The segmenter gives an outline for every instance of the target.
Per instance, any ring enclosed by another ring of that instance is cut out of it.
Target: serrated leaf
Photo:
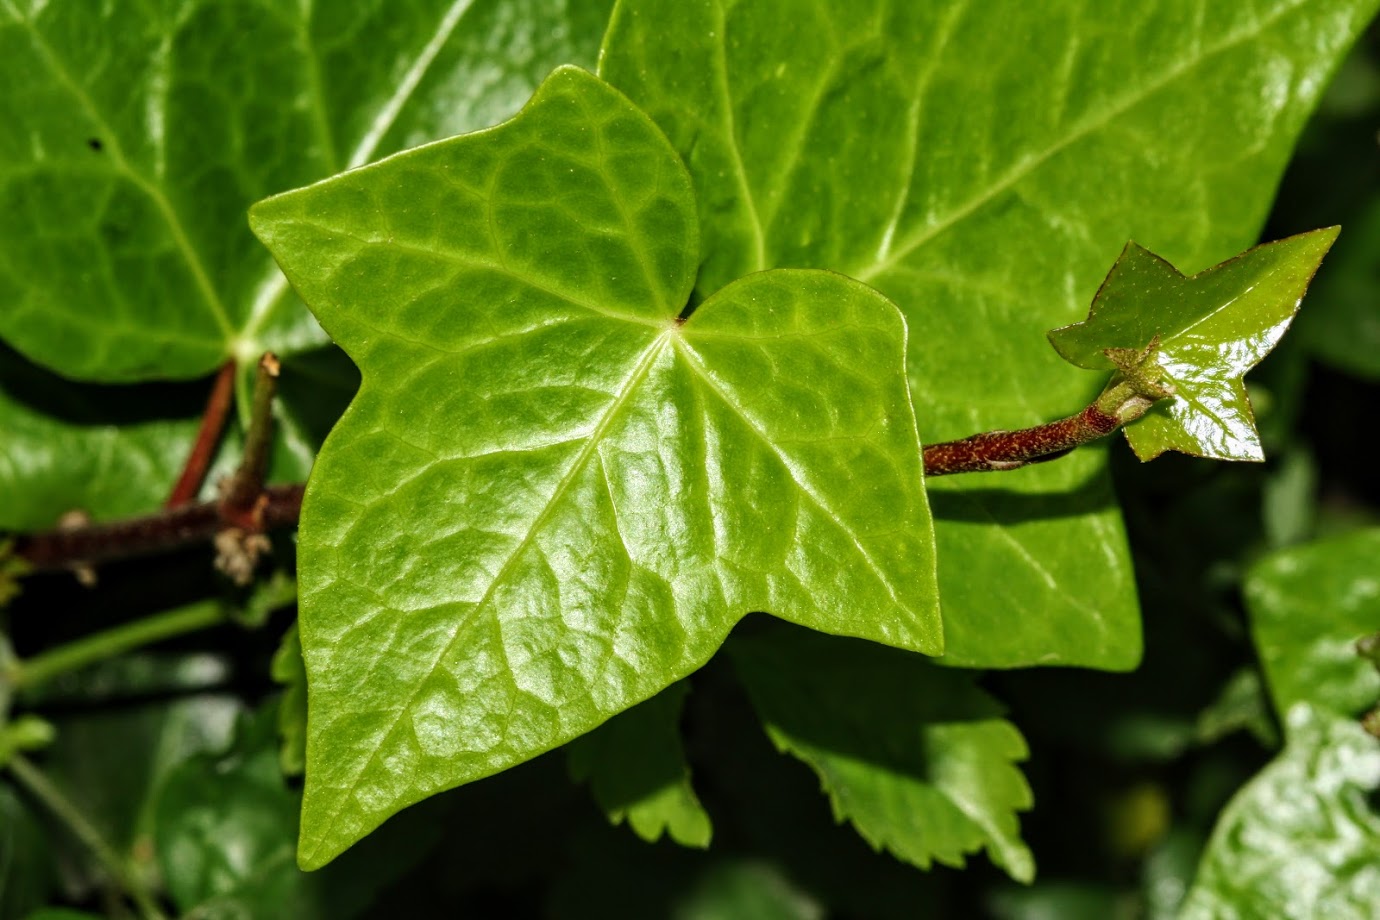
[[[1001,706],[975,686],[973,674],[938,667],[918,657],[880,647],[822,637],[797,630],[756,639],[736,639],[729,647],[737,671],[775,746],[809,764],[819,776],[839,821],[847,819],[873,847],[927,870],[933,861],[961,868],[967,855],[984,847],[992,860],[1020,882],[1034,878],[1034,858],[1020,838],[1016,813],[1032,806],[1031,790],[1015,764],[1029,755],[1018,729],[1001,718]]]
[[[1099,289],[1086,320],[1049,332],[1049,341],[1066,360],[1079,367],[1108,370],[1118,367],[1107,351],[1148,352],[1147,360],[1157,362],[1174,388],[1172,396],[1156,404],[1144,417],[1124,428],[1125,437],[1143,462],[1170,450],[1221,460],[1262,460],[1264,456],[1243,377],[1275,346],[1293,319],[1309,283],[1340,229],[1332,226],[1257,247],[1188,278],[1166,261],[1133,242],[1128,244]]]
[[[1300,701],[1349,717],[1380,702],[1380,673],[1357,652],[1356,641],[1380,630],[1380,530],[1370,529],[1274,553],[1257,563],[1246,575],[1244,587],[1252,632],[1273,703],[1281,717]]]
[[[1371,918],[1380,899],[1380,872],[1374,856],[1380,849],[1380,818],[1372,808],[1370,795],[1380,784],[1380,743],[1352,720],[1302,701],[1289,707],[1285,725],[1287,742],[1283,753],[1234,797],[1218,822],[1180,916],[1181,920],[1228,920],[1263,917],[1315,917],[1342,920]]]
[[[0,83],[11,88],[0,102],[0,268],[0,334],[33,359],[73,377],[106,381],[203,375],[231,356],[251,365],[265,348],[286,352],[321,343],[321,335],[243,223],[250,202],[409,146],[490,123],[516,109],[552,65],[593,60],[608,0],[426,0],[404,4],[291,4],[245,0],[92,6],[82,0],[8,0],[0,5]]]
[[[1087,404],[1092,385],[1063,367],[1040,341],[1045,330],[1080,318],[1123,240],[1137,238],[1181,264],[1210,265],[1254,243],[1298,131],[1336,62],[1376,9],[1374,0],[1268,0],[1250,5],[1174,0],[1126,3],[852,0],[626,0],[616,8],[601,58],[600,73],[655,118],[684,158],[695,180],[703,231],[698,296],[706,296],[746,271],[777,266],[827,267],[866,281],[896,302],[908,319],[910,376],[925,443],[1049,421]],[[1132,568],[1100,451],[1082,451],[1066,459],[1002,474],[999,483],[982,476],[944,477],[929,486],[937,520],[948,661],[971,666],[1070,664],[1130,669],[1141,656]]]
[[[305,498],[300,531],[302,640],[311,684],[307,779],[301,860],[319,866],[405,804],[506,768],[579,735],[698,668],[745,613],[762,609],[803,625],[936,654],[942,648],[919,447],[904,377],[904,323],[892,304],[862,285],[832,273],[798,271],[755,274],[719,292],[683,323],[678,318],[693,283],[697,249],[693,197],[684,168],[650,120],[606,84],[575,67],[555,71],[516,119],[489,131],[432,145],[256,205],[250,220],[325,326],[363,371],[362,390],[324,445]]]
[[[598,803],[615,825],[626,821],[636,834],[648,842],[656,842],[664,833],[683,846],[708,848],[713,827],[692,787],[679,732],[680,717],[688,687],[678,682],[652,698],[622,713],[570,745],[568,756],[570,773],[577,782],[588,782]]]

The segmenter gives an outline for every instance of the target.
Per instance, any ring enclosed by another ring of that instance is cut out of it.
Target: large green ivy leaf
[[[672,685],[658,695],[613,718],[594,731],[573,741],[569,750],[569,769],[574,780],[589,782],[593,794],[614,825],[626,821],[634,832],[648,842],[655,842],[664,834],[682,845],[701,848],[709,846],[713,827],[692,787],[679,730],[679,721],[688,686],[683,682]]]
[[[1075,366],[1112,371],[1118,366],[1109,352],[1143,354],[1162,368],[1173,391],[1171,398],[1157,404],[1146,416],[1124,429],[1126,438],[1141,461],[1152,459],[1168,450],[1221,460],[1262,460],[1264,456],[1243,378],[1274,346],[1293,320],[1308,284],[1339,231],[1334,226],[1259,246],[1190,278],[1143,247],[1129,243],[1100,287],[1086,320],[1050,332],[1048,338],[1058,352]]]
[[[1270,0],[1249,4],[1168,0],[1111,2],[990,0],[756,0],[625,0],[616,8],[601,60],[601,74],[657,119],[693,173],[703,227],[699,296],[707,296],[742,273],[779,265],[836,269],[871,284],[897,302],[909,320],[911,377],[924,442],[1044,422],[1084,405],[1095,389],[1044,346],[1044,331],[1080,318],[1124,240],[1136,238],[1190,271],[1214,264],[1253,243],[1294,139],[1336,61],[1374,12],[1376,0]],[[978,667],[1062,663],[1126,669],[1137,662],[1140,649],[1132,570],[1099,451],[1081,451],[1067,459],[1000,475],[947,477],[930,485],[937,521],[948,660]]]
[[[868,842],[924,869],[936,861],[961,868],[966,854],[984,847],[994,862],[1020,881],[1029,882],[1034,876],[1033,856],[1020,838],[1016,812],[1032,806],[1031,790],[1014,762],[1027,758],[1026,743],[1013,725],[1002,719],[999,705],[974,685],[973,674],[937,667],[924,659],[877,646],[833,640],[797,630],[750,640],[736,638],[729,648],[739,674],[775,745],[807,762],[817,773],[839,820],[848,819]]]
[[[256,205],[250,220],[320,319],[361,368],[364,384],[323,448],[306,495],[300,531],[302,641],[310,680],[308,760],[301,861],[319,866],[399,808],[440,790],[494,773],[586,732],[702,665],[746,612],[762,609],[806,626],[934,654],[941,650],[931,529],[904,367],[904,323],[893,305],[858,282],[818,270],[760,273],[726,287],[682,322],[698,253],[690,177],[649,118],[584,70],[563,67],[550,77],[519,116],[497,129],[432,145]]]
[[[0,13],[0,140],[0,335],[31,357],[70,376],[107,381],[203,375],[230,356],[250,365],[266,347],[287,352],[322,340],[316,328],[243,221],[250,202],[415,144],[490,123],[518,108],[548,69],[564,61],[592,61],[608,0],[426,0],[404,4],[300,4],[267,0],[191,0],[174,4],[90,4],[82,0],[2,0]]]
[[[1249,571],[1244,586],[1252,631],[1274,705],[1280,716],[1301,701],[1351,717],[1380,702],[1380,678],[1374,666],[1357,654],[1356,640],[1380,631],[1380,530],[1371,529],[1297,547],[1268,556]]]
[[[1380,850],[1380,822],[1369,797],[1380,784],[1380,743],[1351,719],[1301,701],[1288,710],[1285,727],[1288,741],[1282,754],[1237,794],[1222,814],[1180,915],[1181,920],[1231,920],[1266,917],[1296,917],[1368,920],[1380,899],[1380,872],[1374,855]]]

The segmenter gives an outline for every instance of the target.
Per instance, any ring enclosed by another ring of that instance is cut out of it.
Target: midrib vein
[[[1059,153],[1101,129],[1145,100],[1159,93],[1185,74],[1214,57],[1258,36],[1303,5],[1306,0],[1280,7],[1264,18],[1193,57],[1166,71],[1139,91],[1131,93],[1043,150],[1009,170],[1006,174],[935,223],[923,228],[903,239],[888,256],[847,273],[867,283],[892,268],[920,247],[954,227],[1040,168]]]
[[[602,439],[617,420],[621,410],[646,377],[658,357],[663,353],[676,332],[670,329],[652,341],[626,379],[616,397],[599,420],[573,462],[533,521],[463,621],[457,623],[453,634],[436,656],[426,676],[430,678],[468,632],[467,627],[481,615],[492,601],[495,591],[506,579],[512,568],[530,546],[538,533],[595,454]],[[344,806],[357,789],[361,778],[377,760],[422,693],[427,680],[418,680],[409,695],[397,707],[395,716],[384,731],[381,742],[364,762],[349,783],[340,789],[335,798],[337,804],[325,826],[334,826]],[[319,841],[312,851],[313,855],[322,847]]]

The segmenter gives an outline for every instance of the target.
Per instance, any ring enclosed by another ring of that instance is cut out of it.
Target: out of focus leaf
[[[683,846],[708,847],[713,827],[692,788],[679,731],[680,716],[688,686],[681,681],[571,743],[568,754],[570,771],[575,781],[587,781],[596,799],[614,824],[626,822],[643,839],[654,843],[664,833]]]
[[[1031,792],[1016,763],[1027,757],[1026,743],[1014,726],[1001,718],[1002,708],[975,685],[972,673],[939,667],[917,656],[882,647],[790,630],[760,638],[735,640],[730,647],[735,667],[775,745],[812,766],[831,800],[837,820],[849,820],[868,842],[924,869],[935,862],[962,867],[966,854],[984,847],[992,860],[1021,882],[1034,876],[1034,858],[1020,838],[1017,812],[1032,806]]]
[[[1349,716],[1375,705],[1380,696],[1380,674],[1357,654],[1356,641],[1380,630],[1380,529],[1370,529],[1311,543],[1271,555],[1251,569],[1244,583],[1252,630],[1275,710],[1282,715],[1300,701],[1321,709]]]
[[[1368,734],[1353,720],[1307,702],[1295,702],[1285,714],[1286,746],[1278,758],[1237,794],[1220,817],[1181,915],[1182,920],[1229,920],[1284,917],[1371,920],[1380,901],[1380,817],[1371,805],[1371,795],[1380,784],[1380,741]]]

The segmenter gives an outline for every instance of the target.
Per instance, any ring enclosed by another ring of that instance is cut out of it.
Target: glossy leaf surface
[[[1243,376],[1269,352],[1291,324],[1307,286],[1339,231],[1334,226],[1263,245],[1189,278],[1163,259],[1134,243],[1128,244],[1100,288],[1086,320],[1048,333],[1051,343],[1064,358],[1079,367],[1112,371],[1116,366],[1104,352],[1110,348],[1138,352],[1157,342],[1153,357],[1163,367],[1175,393],[1123,431],[1140,460],[1149,460],[1168,450],[1220,460],[1260,460],[1264,458]]]
[[[1188,268],[1211,265],[1253,243],[1294,139],[1333,65],[1376,8],[1373,0],[1272,0],[1249,4],[1204,4],[1191,0],[1076,2],[845,0],[627,0],[617,7],[601,60],[601,73],[658,121],[693,173],[703,228],[699,297],[746,272],[778,265],[840,270],[885,292],[908,317],[911,380],[924,443],[1045,422],[1086,405],[1096,385],[1065,368],[1040,340],[1047,329],[1080,319],[1122,242],[1134,237]],[[1074,664],[1129,669],[1140,657],[1139,629],[1130,564],[1099,451],[1080,451],[1064,460],[1000,475],[947,477],[933,483],[948,661],[975,666]]]
[[[893,305],[861,284],[831,273],[796,271],[755,274],[719,292],[683,323],[677,319],[695,278],[696,220],[689,178],[655,126],[623,97],[586,72],[566,67],[552,75],[517,118],[493,130],[432,145],[256,205],[250,219],[326,328],[362,369],[362,390],[323,448],[306,495],[300,533],[302,638],[311,690],[302,862],[319,866],[402,806],[445,788],[489,775],[574,738],[684,676],[708,659],[740,616],[759,609],[810,627],[935,654],[941,650],[931,528],[904,368],[904,323]]]
[[[175,4],[118,4],[95,8],[82,0],[0,2],[0,83],[10,88],[0,102],[0,265],[0,334],[30,357],[69,376],[106,381],[202,375],[231,356],[251,364],[266,347],[286,352],[321,342],[321,336],[243,220],[250,202],[412,145],[488,124],[518,108],[549,68],[566,61],[591,62],[609,4],[603,0],[429,0],[405,4],[297,4],[247,0],[196,0]]]
[[[646,701],[618,715],[594,731],[573,741],[570,747],[569,762],[572,779],[588,783],[595,798],[614,825],[626,820],[630,828],[646,841],[655,843],[664,833],[681,845],[704,848],[710,844],[712,826],[692,787],[680,735],[679,720],[688,686],[679,682]]]
[[[738,672],[775,745],[812,766],[831,800],[837,821],[849,820],[870,844],[925,869],[934,862],[961,867],[966,855],[984,847],[992,860],[1019,881],[1028,882],[1034,877],[1033,857],[1020,838],[1016,812],[1032,807],[1031,791],[1016,764],[1029,756],[1024,740],[994,700],[975,686],[972,674],[939,667],[916,656],[856,642],[842,642],[794,630],[751,640],[735,639],[730,648]]]
[[[1290,708],[1285,719],[1286,745],[1282,754],[1235,796],[1220,818],[1180,917],[1186,920],[1232,920],[1262,917],[1325,917],[1343,920],[1371,918],[1380,899],[1380,870],[1374,857],[1380,846],[1380,821],[1369,802],[1380,782],[1380,741],[1366,733],[1353,719],[1301,701]]]
[[[1357,653],[1356,640],[1380,631],[1380,530],[1372,529],[1309,544],[1269,556],[1252,569],[1244,583],[1251,628],[1275,708],[1282,715],[1298,701],[1329,709],[1341,715],[1353,716],[1380,702],[1380,673]]]

